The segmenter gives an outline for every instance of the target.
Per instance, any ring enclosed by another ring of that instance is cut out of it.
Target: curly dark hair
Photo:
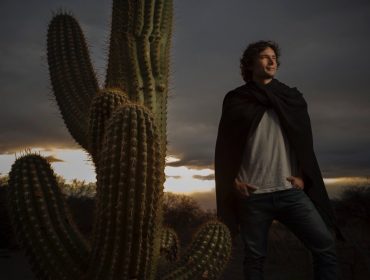
[[[268,47],[272,48],[274,50],[276,57],[277,67],[281,66],[280,65],[279,56],[280,58],[281,52],[279,46],[276,42],[270,40],[268,41],[264,41],[260,40],[260,41],[253,43],[249,44],[245,50],[244,51],[242,56],[240,60],[240,64],[241,74],[245,82],[252,80],[253,75],[252,71],[248,70],[248,66],[252,65],[255,59],[259,54],[259,53],[263,51]]]

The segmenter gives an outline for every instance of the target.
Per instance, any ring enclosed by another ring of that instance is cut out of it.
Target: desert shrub
[[[191,240],[195,230],[203,223],[215,217],[215,211],[203,211],[196,201],[192,198],[186,195],[179,194],[175,194],[170,192],[164,192],[164,201],[163,210],[164,214],[163,219],[164,224],[174,229],[177,233],[179,237],[180,241],[184,246],[188,245]]]
[[[344,190],[339,198],[334,200],[333,203],[338,219],[341,224],[346,224],[350,220],[357,219],[370,226],[370,186],[347,186]]]
[[[0,179],[0,248],[14,249],[18,247],[17,242],[16,242],[14,237],[14,233],[12,229],[11,223],[7,206],[7,190],[8,186],[7,184],[8,180],[8,176],[1,176]]]
[[[58,184],[62,191],[67,197],[71,197],[85,199],[92,199],[95,197],[96,193],[96,184],[94,183],[86,183],[83,179],[82,181],[75,179],[73,179],[71,183],[66,183],[65,179],[59,176],[57,176],[57,180]]]

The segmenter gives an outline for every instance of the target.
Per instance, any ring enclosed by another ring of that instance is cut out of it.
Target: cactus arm
[[[179,245],[180,247],[179,240],[177,234],[173,229],[168,227],[169,226],[165,226],[162,228],[161,235],[160,256],[157,265],[157,270],[156,275],[162,275],[163,271],[167,270],[169,265],[170,265],[178,260],[179,252]]]
[[[111,88],[107,89],[103,89],[94,97],[90,107],[89,118],[88,141],[88,149],[93,158],[93,160],[96,166],[98,165],[98,154],[102,147],[104,138],[106,131],[106,127],[110,118],[115,110],[120,106],[128,102],[127,94],[116,88]]]
[[[28,154],[16,160],[12,167],[9,177],[9,198],[11,213],[11,217],[19,239],[25,248],[34,272],[39,278],[56,279],[77,279],[87,267],[88,248],[86,242],[79,233],[74,225],[72,218],[67,209],[63,196],[58,188],[55,176],[48,162],[40,156],[32,154]]]
[[[179,245],[179,240],[177,235],[175,231],[171,228],[167,227],[163,227],[162,229],[161,242],[161,255],[169,261],[172,262],[177,260],[178,259]]]
[[[194,240],[184,255],[179,260],[168,267],[166,271],[158,274],[157,279],[166,280],[183,280],[187,279],[191,280],[202,279],[218,279],[229,260],[231,252],[231,237],[228,228],[223,224],[217,220],[207,222],[199,228]]]
[[[161,140],[163,147],[162,149],[165,151],[167,146],[167,137],[166,133],[167,125],[167,108],[168,92],[170,63],[172,31],[173,13],[173,1],[165,1],[164,4],[163,20],[161,22],[161,34],[164,35],[154,41],[160,46],[160,57],[159,62],[155,64],[160,66],[158,71],[161,73],[154,76],[158,77],[157,87],[156,88],[158,92],[157,99],[157,115],[158,129],[160,130]]]
[[[72,16],[65,14],[59,14],[54,17],[48,27],[47,40],[47,55],[50,77],[53,90],[60,112],[69,131],[77,143],[87,150],[87,132],[89,107],[93,97],[98,92],[98,84],[90,59],[87,45],[85,41],[84,36],[78,23]]]

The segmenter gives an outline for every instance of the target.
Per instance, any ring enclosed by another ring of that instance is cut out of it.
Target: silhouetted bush
[[[14,237],[14,233],[11,226],[11,223],[7,206],[7,200],[8,176],[1,176],[0,179],[0,248],[14,249],[18,248],[17,242],[16,242]]]
[[[215,211],[206,211],[202,210],[196,201],[192,198],[186,195],[176,194],[168,192],[165,192],[164,197],[164,203],[163,207],[164,215],[163,220],[165,225],[167,225],[172,228],[176,231],[179,237],[181,243],[185,246],[189,244],[192,239],[192,236],[195,230],[203,223],[215,217]]]
[[[62,177],[58,176],[58,184],[66,198],[69,208],[74,218],[75,223],[78,228],[83,235],[89,240],[90,240],[93,228],[93,224],[95,208],[96,183],[88,183],[74,179],[71,183],[66,183]]]
[[[345,188],[341,195],[339,199],[333,200],[333,204],[340,224],[345,225],[349,220],[354,219],[358,219],[365,223],[365,224],[370,225],[370,186],[350,186]]]
[[[94,198],[96,194],[96,184],[94,183],[87,183],[83,180],[84,181],[80,181],[76,179],[73,179],[71,183],[66,183],[65,179],[61,176],[57,176],[57,181],[59,186],[62,191],[67,197],[71,197],[85,199],[94,199]]]

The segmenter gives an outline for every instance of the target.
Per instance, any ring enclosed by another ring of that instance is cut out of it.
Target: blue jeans
[[[295,188],[268,193],[252,194],[248,197],[238,196],[238,208],[241,220],[240,229],[242,239],[245,246],[245,255],[243,267],[245,279],[252,280],[260,280],[264,279],[263,274],[264,265],[267,253],[268,233],[273,220],[277,220],[286,226],[289,230],[295,234],[310,251],[312,255],[314,276],[314,280],[331,280],[338,279],[338,268],[335,243],[334,237],[321,217],[311,200],[304,191],[296,188]]]

